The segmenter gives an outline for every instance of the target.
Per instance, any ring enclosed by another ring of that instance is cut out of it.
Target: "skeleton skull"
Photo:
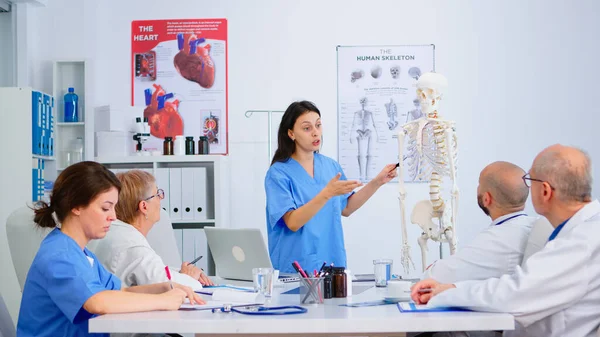
[[[363,70],[359,69],[355,70],[351,73],[351,82],[353,83],[357,80],[362,78],[364,75],[364,74]]]
[[[435,73],[426,73],[421,76],[417,82],[417,96],[420,102],[421,110],[430,117],[438,110],[439,102],[442,99],[443,93],[447,86],[447,80],[443,75]]]
[[[382,70],[380,66],[378,65],[374,65],[371,70],[371,76],[376,79],[380,77],[382,72]]]
[[[399,66],[392,66],[390,69],[390,73],[393,79],[397,79],[399,77],[401,70]]]
[[[419,68],[417,67],[411,67],[408,72],[410,77],[415,78],[413,79],[418,80],[421,75],[421,72]]]

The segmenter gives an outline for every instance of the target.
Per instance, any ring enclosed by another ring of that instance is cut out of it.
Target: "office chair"
[[[26,280],[27,274],[42,241],[51,230],[47,228],[40,228],[33,222],[34,212],[30,207],[24,206],[12,212],[7,219],[6,226],[6,230],[7,238],[12,259],[16,274],[22,291]]]
[[[548,240],[549,237],[554,229],[547,219],[541,215],[533,224],[527,243],[521,264],[523,266],[529,257],[543,248]]]
[[[152,228],[148,233],[146,237],[151,247],[161,258],[166,265],[178,269],[181,267],[182,262],[181,251],[177,244],[169,213],[161,208],[160,219]]]

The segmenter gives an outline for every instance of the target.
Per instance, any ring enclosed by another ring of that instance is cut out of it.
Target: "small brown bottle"
[[[173,155],[173,150],[174,146],[173,144],[172,137],[166,137],[164,138],[163,149],[163,155]]]
[[[345,273],[345,267],[334,267],[333,270],[333,298],[345,298],[347,295],[347,276]]]

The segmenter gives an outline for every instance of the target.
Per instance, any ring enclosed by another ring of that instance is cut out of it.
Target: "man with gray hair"
[[[442,283],[450,283],[469,280],[483,280],[489,278],[513,273],[516,266],[521,264],[532,225],[536,218],[528,216],[523,212],[529,192],[522,179],[525,171],[515,164],[503,161],[498,161],[488,165],[481,171],[477,191],[477,203],[484,213],[490,217],[492,221],[488,228],[480,233],[467,245],[459,249],[455,254],[436,262],[427,268],[422,278],[431,278]]]
[[[600,201],[591,199],[591,161],[587,154],[581,150],[560,145],[553,145],[540,153],[535,159],[529,173],[523,176],[524,183],[530,187],[532,200],[536,212],[546,217],[554,228],[544,248],[530,257],[522,267],[516,267],[515,273],[480,281],[465,281],[452,284],[441,284],[431,279],[418,282],[412,289],[412,298],[419,304],[428,303],[431,307],[446,306],[457,306],[479,311],[502,312],[513,314],[517,322],[515,331],[506,331],[504,335],[525,336],[570,336],[595,337],[600,323]],[[429,293],[421,293],[420,289],[432,289]]]

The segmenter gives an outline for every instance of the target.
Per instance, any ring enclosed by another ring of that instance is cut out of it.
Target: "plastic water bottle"
[[[84,143],[83,139],[82,137],[78,137],[73,141],[72,148],[72,163],[70,164],[74,164],[83,161]]]
[[[68,93],[64,97],[64,122],[78,122],[78,95],[74,93],[74,88],[68,88]]]

